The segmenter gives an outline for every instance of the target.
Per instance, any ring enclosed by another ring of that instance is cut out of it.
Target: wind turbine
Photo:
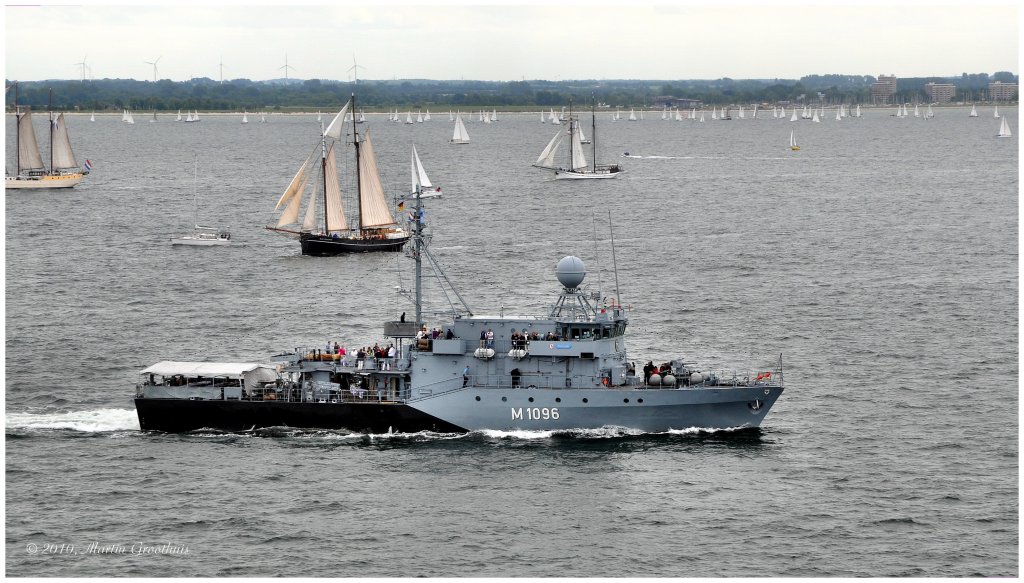
[[[285,62],[284,66],[278,68],[278,70],[283,69],[285,70],[285,75],[286,83],[288,80],[288,70],[290,69],[294,69],[294,67],[291,67],[288,63],[288,57],[286,52],[285,58]]]
[[[365,69],[365,67],[361,66],[356,63],[356,59],[353,53],[353,66],[347,70],[353,72],[354,85],[358,85],[357,69]]]
[[[87,65],[86,61],[87,55],[85,56],[81,62],[73,64],[75,66],[81,66],[82,72],[82,77],[81,81],[84,82],[86,73]]]
[[[158,61],[163,57],[161,56],[154,61],[152,62],[145,61],[144,63],[153,65],[154,77],[154,82],[157,82],[157,78],[158,74],[157,71],[157,65]]]

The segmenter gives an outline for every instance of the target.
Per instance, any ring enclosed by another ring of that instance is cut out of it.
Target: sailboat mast
[[[419,180],[417,179],[415,193],[416,203],[414,209],[415,214],[414,233],[415,286],[415,319],[418,331],[423,324],[422,319],[422,232],[423,225],[422,216],[422,187]]]
[[[16,175],[21,173],[20,158],[21,143],[20,140],[20,110],[18,104],[18,83],[15,81],[15,92],[16,134]]]
[[[195,221],[194,224],[196,229],[200,228],[199,227],[198,216],[198,197],[197,192],[198,170],[198,158],[197,153],[194,153],[194,217]]]
[[[328,213],[327,186],[327,174],[326,169],[327,165],[326,158],[326,136],[323,122],[321,122],[321,150],[322,154],[321,165],[321,172],[323,184],[323,201],[324,205],[323,209],[324,219],[324,234],[329,235]]]
[[[575,122],[572,112],[572,100],[570,97],[569,102],[569,131],[570,135],[569,144],[569,170],[571,171],[575,170],[573,162],[574,162],[574,140],[573,140],[575,129]]]
[[[54,131],[54,126],[52,114],[52,88],[50,88],[48,92],[48,108],[49,130],[49,141],[50,159],[49,172],[53,174],[53,153]]]
[[[357,205],[359,208],[359,225],[361,234],[363,226],[363,221],[361,199],[360,161],[360,152],[358,136],[355,120],[355,116],[353,113],[353,140],[355,155],[355,165],[356,185]],[[355,112],[355,96],[353,92],[351,96],[352,111]]]
[[[592,133],[591,137],[592,149],[592,157],[593,159],[592,164],[593,170],[596,174],[597,169],[596,142],[596,122],[595,101],[593,93],[592,95]]]

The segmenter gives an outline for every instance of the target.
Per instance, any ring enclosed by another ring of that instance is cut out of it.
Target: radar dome
[[[556,275],[560,283],[565,287],[569,289],[577,289],[582,283],[586,274],[586,269],[584,263],[580,258],[573,256],[566,256],[559,261],[556,268]]]

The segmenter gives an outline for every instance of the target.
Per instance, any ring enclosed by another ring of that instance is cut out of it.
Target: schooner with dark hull
[[[282,194],[274,210],[282,211],[275,225],[266,228],[299,239],[302,255],[331,256],[350,253],[385,251],[400,251],[409,240],[409,234],[399,226],[389,207],[380,177],[369,131],[360,137],[353,120],[352,132],[355,161],[355,188],[358,211],[357,226],[350,226],[343,205],[335,151],[341,143],[342,128],[349,108],[355,109],[354,95],[325,130],[322,125],[319,147],[308,157]],[[305,201],[305,213],[298,217]]]

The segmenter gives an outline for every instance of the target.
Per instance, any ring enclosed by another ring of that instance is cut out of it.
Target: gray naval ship
[[[708,373],[682,358],[638,369],[626,356],[627,311],[617,300],[608,305],[599,294],[588,294],[581,288],[587,272],[583,260],[570,255],[557,262],[554,272],[561,289],[545,316],[522,318],[473,315],[469,309],[452,313],[451,322],[437,338],[426,332],[421,312],[421,259],[429,254],[423,233],[422,198],[415,197],[418,217],[414,230],[416,313],[414,322],[384,322],[382,334],[396,344],[395,357],[358,359],[321,349],[299,350],[275,356],[264,363],[186,362],[164,361],[143,370],[134,401],[142,430],[173,432],[212,429],[235,432],[270,427],[337,429],[371,433],[466,432],[481,430],[562,430],[616,428],[646,432],[662,432],[695,428],[710,430],[758,427],[784,390],[781,359],[774,369],[745,376]]]

